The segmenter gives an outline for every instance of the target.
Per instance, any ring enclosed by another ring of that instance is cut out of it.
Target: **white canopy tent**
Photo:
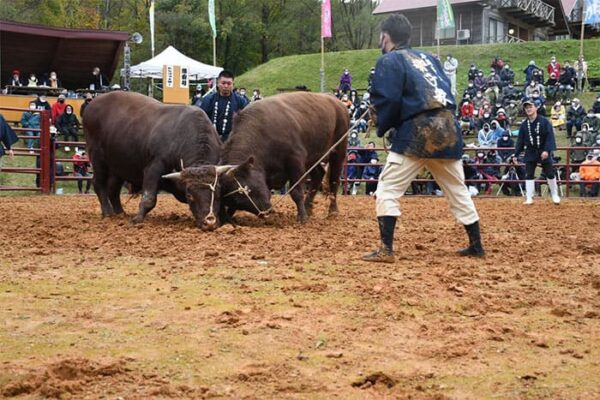
[[[143,62],[130,68],[130,78],[147,78],[162,79],[163,65],[176,65],[188,68],[188,75],[191,80],[199,80],[216,78],[223,68],[209,65],[200,62],[186,56],[172,46],[170,46],[153,58]],[[124,75],[124,69],[120,73]]]

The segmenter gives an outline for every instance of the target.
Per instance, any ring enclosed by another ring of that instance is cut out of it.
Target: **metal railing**
[[[556,151],[566,151],[566,161],[553,164],[555,168],[560,168],[564,169],[564,173],[557,177],[557,182],[561,185],[565,185],[565,193],[568,198],[572,185],[600,183],[600,182],[579,180],[571,179],[571,172],[584,164],[571,162],[571,152],[575,151],[600,149],[600,145],[591,147],[558,147]],[[348,179],[348,169],[352,166],[358,167],[377,166],[382,167],[386,164],[380,163],[375,164],[367,163],[347,163],[347,159],[343,167],[343,171],[341,179],[342,183],[343,193],[348,193],[354,183],[358,183],[369,182],[373,183],[378,182],[378,179],[364,179],[360,178],[352,179]],[[470,179],[466,179],[465,183],[500,185],[508,183],[524,183],[525,179],[512,180]],[[490,167],[524,167],[525,164],[521,163],[515,165],[508,163],[482,163],[478,164],[470,164],[470,166],[478,170]],[[480,147],[464,147],[463,153],[483,151],[507,151],[514,150],[514,148]],[[361,147],[348,147],[347,152],[376,151],[386,151],[389,149],[381,148],[368,149]],[[434,183],[436,179],[414,179],[413,182],[418,183]],[[546,184],[546,179],[536,179],[536,184]]]
[[[527,13],[532,14],[541,19],[547,21],[553,25],[555,24],[555,8],[541,0],[492,0],[492,4],[501,9],[504,8],[517,8]]]

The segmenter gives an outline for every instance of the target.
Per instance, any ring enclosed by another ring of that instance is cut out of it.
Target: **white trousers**
[[[455,218],[463,225],[469,225],[478,221],[479,217],[469,192],[464,182],[464,173],[461,160],[443,159],[428,159],[405,156],[394,152],[390,152],[385,166],[380,176],[376,194],[376,216],[401,216],[399,199],[403,196],[409,186],[424,166],[429,170],[449,201],[450,209]]]

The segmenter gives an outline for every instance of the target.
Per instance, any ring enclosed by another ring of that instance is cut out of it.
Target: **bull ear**
[[[215,170],[217,175],[221,175],[237,168],[239,166],[233,165],[222,165],[218,166],[215,166]]]
[[[174,173],[167,174],[162,176],[162,178],[166,179],[177,180],[181,180],[181,172],[172,172]]]
[[[252,155],[250,156],[249,156],[245,163],[246,164],[251,167],[253,167],[255,162],[255,159],[253,155]]]

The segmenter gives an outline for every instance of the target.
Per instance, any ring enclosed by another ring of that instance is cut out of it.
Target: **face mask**
[[[40,99],[40,103],[41,101],[42,103],[46,102],[46,98],[44,97],[40,97],[39,101]]]
[[[479,153],[477,154],[478,158],[483,158],[484,156],[484,154],[483,153]]]
[[[575,142],[577,143],[581,143],[582,141],[582,139],[580,138],[576,138]]]
[[[480,98],[482,97],[482,94],[477,94],[477,97]]]
[[[377,162],[377,160],[375,159],[371,159],[370,163],[372,164],[376,164]]]
[[[64,103],[65,100],[63,99],[58,99],[59,104],[60,103]]]
[[[30,104],[29,109],[34,110],[36,109],[36,106],[35,105],[31,105]]]
[[[72,111],[71,110],[67,110],[66,113],[68,114],[72,114]]]
[[[484,118],[489,118],[490,114],[488,113],[484,113]]]
[[[53,80],[56,80],[57,76],[55,75],[51,75],[51,77],[49,77]]]
[[[595,141],[597,142],[596,143],[600,145],[600,139],[599,139]]]
[[[505,136],[501,139],[504,141],[508,141],[509,139],[509,137]]]

